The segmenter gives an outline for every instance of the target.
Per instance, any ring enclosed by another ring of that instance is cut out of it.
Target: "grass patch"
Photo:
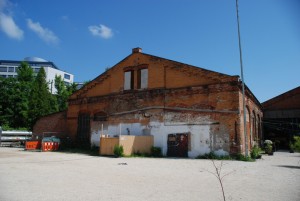
[[[256,160],[254,159],[253,159],[249,156],[247,157],[241,154],[233,155],[224,155],[220,156],[215,154],[214,152],[212,152],[202,155],[197,156],[196,159],[203,159],[220,160],[234,160],[241,161],[252,162]]]
[[[146,157],[151,157],[151,155],[147,153],[144,153],[136,152],[132,154],[131,153],[130,157],[143,157],[141,158]]]
[[[154,157],[162,157],[162,152],[160,147],[156,147],[152,146],[151,149],[151,156]]]

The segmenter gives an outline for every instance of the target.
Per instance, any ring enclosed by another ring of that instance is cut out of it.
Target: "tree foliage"
[[[77,85],[78,86],[76,83],[72,83],[68,85],[67,84],[67,89],[69,93],[69,96],[74,93],[77,89]]]
[[[17,71],[18,74],[16,78],[4,78],[0,77],[0,126],[13,129],[24,128],[31,130],[38,119],[43,116],[54,112],[66,110],[68,97],[76,90],[77,85],[74,83],[66,86],[62,78],[58,75],[55,79],[55,85],[57,92],[55,95],[50,93],[45,71],[42,67],[35,78],[32,68],[27,63],[22,62]]]
[[[28,116],[29,108],[30,94],[32,86],[34,79],[34,74],[32,68],[26,63],[24,62],[23,61],[17,71],[18,74],[16,88],[14,92],[15,96],[15,100],[14,102],[15,106],[15,110],[14,115],[15,115],[14,120],[15,124],[11,126],[16,127],[26,127],[28,124]]]
[[[28,120],[28,111],[29,97],[33,80],[34,80],[33,72],[32,68],[30,68],[26,62],[22,62],[20,66],[17,71],[18,75],[17,78],[1,78],[0,91],[0,125],[8,127],[16,128],[25,127],[28,125],[27,118]]]
[[[61,111],[66,110],[67,108],[67,101],[69,94],[62,78],[60,77],[62,76],[55,76],[55,87],[57,91],[56,94],[56,98],[58,106],[58,110]]]
[[[18,81],[23,82],[32,83],[34,79],[34,73],[32,68],[25,62],[21,62],[21,64],[17,70],[17,75],[18,73],[17,79]]]
[[[12,124],[13,126],[14,122],[13,120],[14,118],[14,108],[13,104],[15,101],[15,96],[16,84],[17,84],[15,79],[13,78],[8,78],[6,79],[1,77],[0,80],[0,124],[3,125],[7,125]]]
[[[32,128],[36,121],[41,117],[57,111],[58,111],[57,102],[54,96],[50,93],[46,79],[46,74],[44,68],[41,68],[39,71],[35,80],[33,83],[30,95],[29,108],[29,127]]]
[[[55,87],[57,91],[56,94],[56,98],[58,106],[58,110],[61,111],[66,110],[67,108],[67,102],[70,95],[76,91],[77,86],[75,83],[69,84],[71,85],[66,85],[61,76],[57,76],[56,74],[55,79]]]

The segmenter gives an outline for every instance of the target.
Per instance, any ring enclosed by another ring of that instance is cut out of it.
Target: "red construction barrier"
[[[41,141],[26,141],[25,145],[25,149],[28,150],[36,150],[41,148]]]
[[[42,151],[46,152],[47,151],[57,151],[59,148],[59,142],[42,142]]]

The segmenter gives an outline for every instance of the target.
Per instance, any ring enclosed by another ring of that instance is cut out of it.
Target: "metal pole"
[[[248,138],[247,133],[246,118],[246,114],[245,97],[245,88],[243,72],[243,68],[242,53],[241,43],[240,32],[239,17],[238,4],[238,0],[236,0],[236,10],[237,18],[238,34],[239,46],[240,60],[241,76],[242,86],[242,90],[243,108],[244,130],[245,148],[245,156],[248,156]]]

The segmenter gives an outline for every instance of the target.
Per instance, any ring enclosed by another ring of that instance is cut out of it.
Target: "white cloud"
[[[10,8],[10,2],[6,0],[0,0],[0,30],[2,30],[5,34],[11,38],[19,40],[23,39],[23,30],[20,29],[15,22],[12,16]],[[5,14],[8,13],[10,14]]]
[[[112,37],[113,35],[112,29],[111,29],[108,27],[104,25],[100,24],[100,26],[95,26],[97,25],[91,26],[88,27],[88,28],[92,35],[101,37],[105,39],[108,39]]]
[[[43,40],[48,43],[57,44],[59,42],[59,38],[50,30],[47,28],[43,28],[40,24],[39,22],[34,22],[30,19],[27,19],[27,26],[34,32]]]
[[[17,26],[12,17],[12,16],[7,15],[3,13],[0,13],[0,29],[8,36],[14,39],[20,40],[23,39],[23,31]]]

